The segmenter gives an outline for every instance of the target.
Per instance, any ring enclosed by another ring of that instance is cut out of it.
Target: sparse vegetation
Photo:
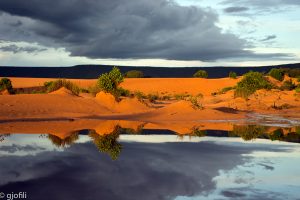
[[[272,77],[280,81],[282,81],[284,78],[284,71],[282,69],[274,68],[270,70],[268,74]]]
[[[204,130],[199,130],[201,129],[197,127],[193,127],[192,130],[191,135],[199,137],[203,137],[207,135],[207,132]]]
[[[11,94],[15,93],[14,92],[12,84],[10,79],[6,78],[2,78],[0,81],[0,91],[2,91],[6,90]]]
[[[194,73],[193,77],[196,78],[207,78],[208,77],[208,73],[204,70],[199,70],[195,73]]]
[[[246,141],[252,140],[257,138],[263,135],[264,135],[267,130],[267,128],[263,126],[257,125],[235,125],[234,124],[233,129],[229,134],[231,136],[238,136],[242,138]]]
[[[76,131],[74,132],[67,137],[63,139],[60,138],[60,137],[53,135],[50,134],[47,136],[48,138],[52,143],[53,144],[58,147],[63,147],[70,146],[76,142],[79,138],[79,133],[80,132]]]
[[[145,94],[139,91],[135,91],[134,94],[134,95],[140,102],[144,102],[144,98],[146,98]]]
[[[70,81],[63,79],[57,79],[59,80],[44,83],[45,87],[47,84],[47,92],[52,92],[57,90],[63,87],[64,87],[72,92],[73,94],[78,95],[79,95],[80,91],[80,88],[75,84]]]
[[[235,97],[242,97],[246,99],[257,90],[262,89],[272,89],[273,87],[273,85],[266,80],[262,73],[250,71],[251,72],[246,73],[241,81],[237,84],[235,92]]]
[[[222,88],[219,92],[214,93],[214,95],[219,94],[224,94],[229,91],[234,89],[237,87],[232,87],[228,86],[230,87],[226,87]]]
[[[280,88],[281,90],[285,90],[290,91],[296,89],[297,86],[293,83],[292,79],[290,79],[285,81],[284,81],[282,86]]]
[[[289,76],[290,77],[295,78],[300,77],[300,69],[298,68],[291,68],[293,69],[289,68],[282,68],[283,72]]]
[[[274,101],[274,104],[272,106],[273,109],[280,110],[293,108],[293,106],[289,104],[285,103],[279,106],[276,105]]]
[[[99,84],[94,84],[96,85],[90,86],[88,88],[89,94],[90,92],[93,96],[97,96],[95,95],[101,91],[101,90],[98,85]]]
[[[191,97],[190,96],[189,94],[174,94],[174,98],[177,100],[183,100],[187,98],[187,97]]]
[[[143,78],[144,77],[144,73],[142,71],[136,70],[131,70],[127,72],[124,74],[125,79],[126,78]]]
[[[231,78],[236,79],[237,77],[237,76],[236,72],[230,71],[229,74],[229,78]]]
[[[300,85],[299,83],[295,89],[295,91],[296,93],[300,93]]]
[[[200,98],[202,97],[192,96],[189,98],[189,100],[192,104],[192,106],[195,110],[199,109],[203,109],[203,105],[199,102],[199,98]]]
[[[153,103],[160,98],[158,94],[148,94],[147,96],[147,100],[148,98],[150,102]]]

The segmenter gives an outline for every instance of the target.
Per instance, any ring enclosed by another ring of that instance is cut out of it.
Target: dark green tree
[[[124,76],[126,77],[124,78],[143,78],[144,77],[144,73],[142,71],[136,70],[133,70],[126,72]]]
[[[284,78],[284,71],[281,69],[276,68],[272,68],[269,72],[268,74],[272,77],[280,81],[282,81]]]
[[[193,77],[196,78],[207,78],[208,77],[208,73],[204,70],[199,70],[195,73],[194,73]]]
[[[6,90],[11,94],[13,93],[13,89],[12,84],[10,79],[6,78],[2,78],[0,81],[0,91]]]
[[[229,74],[229,78],[231,78],[236,79],[237,77],[237,76],[236,72],[230,71]]]

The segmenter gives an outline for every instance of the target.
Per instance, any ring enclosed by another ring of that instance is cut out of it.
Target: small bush
[[[268,74],[272,77],[280,81],[282,81],[284,78],[284,73],[282,69],[281,69],[274,68],[270,70]]]
[[[147,100],[148,98],[151,103],[152,103],[159,99],[159,95],[157,94],[148,94],[147,96]]]
[[[298,68],[292,68],[294,69],[286,68],[282,68],[283,72],[289,76],[290,77],[297,78],[295,77],[300,77],[300,69]]]
[[[300,93],[300,85],[299,83],[295,89],[295,91],[296,93]]]
[[[208,77],[208,73],[204,70],[198,70],[193,76],[193,77],[198,78],[207,78]]]
[[[143,93],[139,91],[135,91],[134,94],[134,95],[139,101],[143,102],[143,99],[147,97],[143,94]]]
[[[246,73],[240,82],[237,84],[235,92],[235,97],[242,97],[247,99],[247,98],[257,90],[262,89],[272,89],[273,85],[267,81],[264,77],[262,73],[250,71],[251,72]]]
[[[276,105],[274,101],[274,104],[270,107],[274,108],[272,109],[281,110],[293,108],[293,106],[289,104],[285,103],[279,106]]]
[[[99,76],[97,84],[100,89],[101,90],[105,92],[110,93],[116,97],[117,99],[119,92],[120,91],[117,91],[119,85],[123,82],[124,78],[122,74],[118,68],[116,67],[114,67],[109,73],[105,73]]]
[[[215,94],[224,94],[229,91],[235,89],[235,87],[227,87],[223,88],[217,93]]]
[[[130,91],[121,87],[119,88],[118,89],[120,96],[129,97],[131,97],[131,95]]]
[[[193,96],[195,97],[191,96],[193,97],[190,97],[189,101],[192,103],[192,107],[195,109],[203,109],[203,107],[201,103],[199,103],[199,97]]]
[[[73,94],[78,95],[79,95],[80,91],[80,88],[76,85],[70,81],[63,79],[58,79],[60,80],[52,81],[49,85],[48,83],[47,92],[52,92],[57,90],[63,87],[64,87],[72,92]]]
[[[84,88],[80,88],[80,92],[83,93],[90,93],[89,89]]]
[[[236,79],[237,77],[237,76],[236,72],[230,71],[229,74],[229,78],[231,78]]]
[[[174,98],[177,100],[182,100],[187,99],[185,98],[191,96],[187,94],[174,94]]]
[[[97,96],[95,95],[101,91],[101,90],[98,85],[99,84],[94,84],[96,85],[90,86],[88,88],[89,94],[90,92],[93,96]]]
[[[46,81],[48,82],[44,82],[44,86],[47,88],[54,82],[52,81]]]
[[[282,90],[286,90],[290,91],[295,89],[296,87],[296,86],[291,79],[289,80],[287,80],[283,82],[283,85],[279,88]]]
[[[2,78],[0,81],[0,91],[7,90],[11,95],[14,91],[12,85],[11,80],[7,78]]]
[[[144,77],[144,73],[141,71],[136,70],[132,70],[127,72],[126,72],[124,76],[126,78],[143,78]]]
[[[203,130],[199,130],[201,129],[197,127],[193,127],[192,130],[192,132],[190,134],[194,136],[201,137],[203,137],[207,135],[207,131]]]

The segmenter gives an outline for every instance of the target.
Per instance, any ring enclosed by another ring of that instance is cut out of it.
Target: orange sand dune
[[[141,91],[146,94],[150,93],[167,94],[189,94],[196,95],[200,94],[207,95],[211,95],[211,93],[216,92],[225,87],[235,86],[240,79],[234,79],[226,78],[214,79],[192,78],[148,78],[146,79],[126,79],[121,86],[129,90],[134,91]]]
[[[47,82],[57,80],[56,78],[27,78],[15,77],[11,77],[9,78],[12,82],[13,87],[18,88],[32,87],[39,86],[44,86],[44,83]],[[96,83],[96,79],[67,79],[65,80],[69,80],[81,87],[86,88],[95,84]]]
[[[130,112],[131,113],[136,113],[148,111],[150,108],[143,103],[137,100],[137,98],[124,98],[119,101],[121,102],[117,102],[114,97],[114,96],[108,93],[100,92],[96,95],[96,100],[102,105],[107,107],[108,108],[112,111],[120,113],[126,113]]]
[[[211,95],[211,93],[216,92],[220,90],[225,87],[234,86],[241,79],[234,79],[226,78],[214,79],[192,78],[131,78],[129,79],[125,79],[121,86],[122,87],[131,91],[140,91],[146,94],[157,94],[161,95],[182,94],[189,94],[196,95],[200,94],[207,95]],[[19,88],[39,86],[43,86],[44,82],[56,80],[49,78],[18,78],[10,77],[11,80],[14,87]],[[75,83],[80,87],[87,88],[92,85],[96,84],[97,79],[67,79]]]
[[[240,98],[233,98],[233,91],[218,95],[211,96],[211,93],[218,91],[225,87],[236,85],[239,79],[231,79],[227,78],[217,79],[185,78],[153,78],[149,79],[125,79],[121,86],[132,91],[139,90],[145,93],[174,94],[186,93],[195,94],[201,93],[205,95],[201,100],[204,109],[193,109],[191,102],[185,100],[179,101],[169,101],[164,104],[155,104],[148,106],[133,98],[123,98],[120,102],[116,102],[111,95],[100,93],[95,97],[80,97],[73,95],[67,89],[63,88],[50,94],[32,94],[0,95],[0,121],[7,120],[41,119],[45,120],[59,118],[88,118],[95,117],[103,119],[118,119],[148,122],[149,123],[172,122],[176,123],[183,122],[190,122],[210,120],[230,120],[243,119],[247,118],[247,112],[268,113],[289,117],[300,118],[300,97],[293,91],[278,91],[274,90],[268,91],[262,90],[258,91],[247,100]],[[17,78],[12,78],[14,86],[35,86],[51,79]],[[86,86],[90,84],[94,84],[96,80],[81,80],[77,79],[78,83]]]

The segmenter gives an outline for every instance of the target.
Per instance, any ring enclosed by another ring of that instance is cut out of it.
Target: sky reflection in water
[[[180,137],[173,135],[121,135],[117,142],[121,147],[121,152],[115,160],[106,154],[99,152],[92,137],[85,135],[79,135],[76,141],[73,145],[62,148],[54,145],[48,137],[37,135],[28,135],[14,134],[7,137],[0,144],[0,191],[7,192],[27,191],[28,199],[126,199],[143,199],[147,200],[160,199],[296,199],[300,194],[300,178],[297,174],[300,161],[300,145],[296,143],[290,143],[257,139],[254,141],[246,142],[239,138],[193,137],[188,136]]]

